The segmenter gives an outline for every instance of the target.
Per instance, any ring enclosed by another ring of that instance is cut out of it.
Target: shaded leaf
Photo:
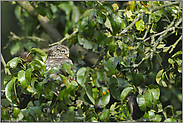
[[[34,52],[38,53],[41,57],[44,63],[46,61],[47,55],[42,49],[36,48],[32,48],[30,52]]]

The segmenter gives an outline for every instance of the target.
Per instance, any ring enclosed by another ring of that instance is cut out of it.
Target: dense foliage
[[[101,2],[97,1],[75,2],[71,1],[67,2],[47,2],[40,1],[36,2],[20,1],[18,2],[10,2],[17,7],[14,12],[22,27],[25,32],[25,37],[16,36],[15,32],[11,32],[10,39],[5,48],[10,48],[10,52],[13,57],[4,67],[7,75],[4,80],[5,90],[5,97],[9,100],[10,104],[5,106],[1,105],[1,116],[2,120],[17,121],[50,121],[54,122],[67,121],[96,122],[121,121],[153,121],[157,122],[164,121],[182,122],[182,23],[182,2],[158,1],[130,1],[126,6],[121,2]],[[69,47],[74,65],[67,64],[63,64],[62,68],[64,75],[57,74],[60,68],[54,66],[50,71],[45,71],[45,61],[47,57],[48,45],[51,46],[61,43]],[[58,77],[62,77],[62,86],[59,85]],[[12,73],[8,70],[14,69],[18,72]]]

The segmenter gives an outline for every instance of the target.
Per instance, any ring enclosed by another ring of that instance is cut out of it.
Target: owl
[[[62,45],[56,45],[52,47],[51,47],[48,52],[47,54],[47,58],[45,62],[46,68],[46,70],[49,70],[54,66],[62,67],[60,66],[65,62],[69,62],[67,63],[73,64],[73,62],[68,58],[69,56],[69,50],[66,46]]]

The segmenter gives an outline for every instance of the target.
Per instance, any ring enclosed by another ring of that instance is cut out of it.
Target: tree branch
[[[58,31],[49,24],[50,22],[50,21],[47,17],[43,17],[43,16],[38,14],[36,10],[32,7],[28,1],[17,1],[18,4],[24,9],[32,16],[37,17],[40,23],[44,28],[46,31],[51,37],[53,41],[57,41],[61,39],[62,39],[62,37]]]

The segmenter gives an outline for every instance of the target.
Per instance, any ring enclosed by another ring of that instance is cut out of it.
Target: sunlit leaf
[[[88,76],[89,72],[89,69],[85,67],[83,67],[79,69],[77,73],[77,82],[82,86],[84,86],[86,81],[87,81]]]
[[[13,77],[10,82],[6,85],[5,90],[5,94],[7,99],[11,102],[12,102],[12,97],[13,99],[12,95],[13,91],[12,93],[13,87],[13,86],[17,78],[15,77]]]
[[[146,104],[145,99],[143,95],[138,94],[137,98],[137,102],[139,107],[142,111],[146,111]]]
[[[120,96],[121,102],[122,103],[125,98],[128,94],[129,92],[133,90],[133,87],[128,87],[126,88],[122,91],[122,92]]]

